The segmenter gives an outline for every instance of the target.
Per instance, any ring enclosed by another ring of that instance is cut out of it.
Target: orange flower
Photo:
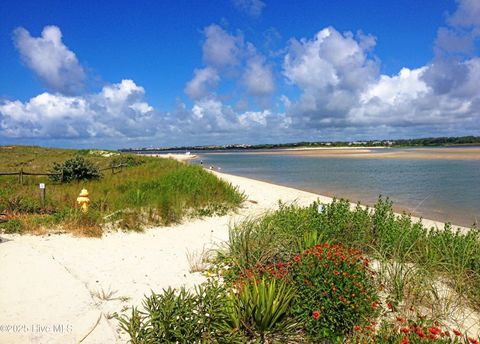
[[[406,328],[401,328],[400,331],[405,334],[409,334],[410,333],[410,329]]]
[[[334,270],[333,273],[335,276],[338,276],[339,274],[340,273],[336,270]]]
[[[433,327],[428,328],[428,330],[431,334],[436,335],[440,334],[441,333],[441,329],[440,329],[436,327],[432,326]]]
[[[463,334],[459,331],[454,329],[453,331],[456,336],[463,336]]]
[[[320,317],[320,312],[316,311],[315,310],[312,314],[312,316],[314,320],[318,320]]]
[[[409,340],[408,337],[402,337],[401,342],[401,344],[409,344]]]
[[[406,321],[402,318],[398,316],[397,315],[396,319],[398,322],[403,323]]]
[[[355,325],[354,328],[354,330],[359,332],[360,331],[363,329],[359,326],[357,325]]]

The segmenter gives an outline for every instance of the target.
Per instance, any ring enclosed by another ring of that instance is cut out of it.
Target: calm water
[[[334,158],[273,155],[266,154],[262,155],[238,152],[234,153],[199,153],[206,166],[211,165],[221,167],[223,172],[271,182],[325,195],[348,199],[353,202],[360,201],[364,204],[374,204],[379,195],[389,196],[394,202],[397,211],[406,210],[415,215],[470,227],[475,222],[480,221],[480,161],[419,160]]]

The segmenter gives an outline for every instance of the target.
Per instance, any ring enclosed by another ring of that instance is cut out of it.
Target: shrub
[[[259,278],[254,277],[240,280],[238,284],[238,291],[231,291],[229,300],[231,317],[236,328],[241,329],[244,333],[253,338],[258,337],[263,344],[267,338],[285,339],[294,332],[296,325],[288,316],[289,309],[295,296],[295,289],[284,280],[279,280],[271,277],[263,276]]]
[[[166,289],[160,294],[152,293],[151,297],[146,297],[143,302],[143,310],[141,311],[136,308],[132,308],[131,315],[116,316],[120,324],[120,328],[130,336],[130,343],[136,344],[163,343],[245,343],[244,339],[239,332],[233,329],[227,308],[228,298],[225,289],[216,283],[211,282],[197,288],[195,293],[188,292],[182,287],[178,292],[171,288]]]
[[[293,314],[300,320],[309,336],[315,341],[326,339],[338,338],[348,334],[355,325],[362,325],[377,315],[377,299],[375,282],[373,276],[374,272],[368,268],[368,258],[362,256],[361,252],[353,248],[348,249],[340,244],[333,245],[323,244],[309,248],[293,259],[295,263],[290,266],[291,275],[297,290],[297,300],[292,309]]]
[[[50,172],[56,174],[49,177],[54,181],[67,182],[85,180],[92,180],[101,178],[101,173],[97,166],[96,166],[90,161],[86,159],[78,155],[73,158],[66,161],[60,164],[55,162]]]
[[[414,343],[453,343],[478,344],[479,340],[474,338],[463,332],[457,329],[450,329],[435,321],[422,318],[414,319],[406,319],[402,317],[396,316],[395,319],[383,320],[379,326],[369,325],[362,327],[359,326],[355,327],[354,332],[351,338],[351,342],[356,343],[399,343],[403,344]]]
[[[127,167],[132,167],[141,165],[145,163],[145,159],[143,158],[130,155],[119,155],[121,156],[114,157],[111,162],[111,166],[114,166],[123,165]]]
[[[0,230],[3,230],[4,233],[9,234],[20,234],[22,233],[24,229],[24,225],[21,221],[17,219],[13,219],[6,222],[0,223]]]

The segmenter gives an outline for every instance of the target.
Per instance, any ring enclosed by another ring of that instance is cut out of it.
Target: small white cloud
[[[84,70],[77,60],[76,55],[63,44],[62,39],[62,34],[59,28],[55,26],[47,26],[43,29],[41,37],[32,37],[28,31],[21,27],[15,30],[13,36],[14,42],[24,62],[51,90],[65,94],[75,94],[82,90],[84,85],[85,75]]]
[[[252,17],[259,17],[261,14],[265,5],[264,1],[258,0],[233,0],[234,5],[239,11],[243,12]]]
[[[205,39],[203,46],[203,57],[204,61],[207,65],[219,68],[231,67],[237,65],[238,65],[243,46],[243,38],[240,36],[234,36],[229,34],[218,25],[212,24],[204,29]]]
[[[215,69],[210,67],[207,67],[202,69],[195,69],[194,74],[194,78],[188,82],[186,86],[184,91],[190,98],[194,99],[198,99],[207,96],[212,88],[216,87],[220,79],[219,75]]]

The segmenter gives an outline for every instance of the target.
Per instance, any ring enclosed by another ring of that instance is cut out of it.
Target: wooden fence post
[[[21,168],[19,174],[19,182],[22,186],[23,184],[23,168]]]

